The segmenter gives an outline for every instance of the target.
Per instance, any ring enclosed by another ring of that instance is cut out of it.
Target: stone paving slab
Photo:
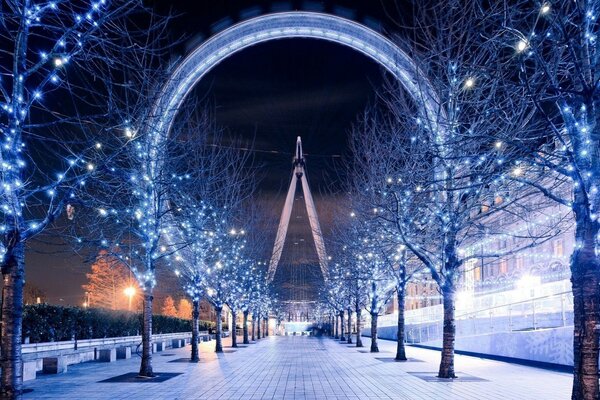
[[[475,381],[429,382],[410,373],[436,374],[440,352],[409,347],[406,354],[423,362],[382,362],[380,354],[361,354],[333,339],[296,336],[262,338],[256,344],[232,353],[214,354],[214,342],[202,343],[200,350],[202,363],[172,363],[172,359],[189,357],[190,347],[169,350],[173,357],[154,356],[154,370],[166,373],[181,373],[164,382],[126,383],[100,383],[100,381],[137,371],[140,359],[136,356],[110,364],[93,362],[70,366],[67,373],[59,375],[39,375],[35,381],[26,382],[25,388],[34,390],[24,395],[25,399],[97,400],[110,399],[205,399],[209,400],[260,399],[337,399],[475,399],[479,400],[506,399],[570,399],[571,374],[465,356],[456,356],[456,371],[480,379]],[[380,341],[379,348],[390,353],[395,353],[395,342]],[[364,345],[368,349],[370,339],[364,338]]]

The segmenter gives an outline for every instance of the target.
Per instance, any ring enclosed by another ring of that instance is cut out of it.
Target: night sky
[[[257,200],[273,211],[275,220],[279,217],[291,175],[291,165],[296,137],[301,135],[306,156],[309,178],[324,232],[331,228],[331,214],[329,209],[340,182],[339,171],[347,154],[346,147],[348,132],[357,116],[374,98],[375,92],[382,84],[384,71],[378,65],[359,53],[336,44],[312,39],[287,39],[265,43],[244,50],[225,60],[209,73],[197,86],[191,94],[215,106],[217,124],[227,129],[230,134],[254,141],[254,156],[262,177]],[[27,280],[45,291],[49,301],[54,303],[79,304],[83,301],[82,285],[90,267],[77,257],[57,252],[35,243],[28,257]],[[253,13],[267,11],[272,7],[266,2],[221,1],[217,2],[159,1],[158,6],[162,11],[167,3],[179,17],[173,21],[171,35],[175,38],[183,36],[189,38],[188,43],[200,43],[200,37],[208,37],[216,22],[230,17],[233,22],[239,19],[240,12],[250,7]],[[355,9],[357,20],[368,15],[386,23],[384,8],[376,1],[358,2],[359,8],[347,1],[334,2],[299,4],[291,3],[294,9],[313,9],[321,7],[331,12],[337,6]],[[309,234],[308,222],[299,216],[292,219],[292,224],[298,223],[305,226],[289,226],[297,242]],[[185,53],[185,44],[174,48],[174,53]],[[290,259],[290,253],[284,254],[283,259]],[[275,231],[266,233],[274,239]],[[317,259],[315,255],[307,255],[308,259]],[[161,289],[160,279],[157,290]]]

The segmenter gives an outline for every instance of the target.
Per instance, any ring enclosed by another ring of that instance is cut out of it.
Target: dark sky
[[[373,99],[375,91],[382,83],[382,69],[366,57],[352,50],[333,43],[309,39],[289,39],[264,43],[244,50],[223,61],[198,84],[191,95],[207,100],[216,107],[217,124],[228,129],[233,135],[255,140],[255,155],[263,177],[260,188],[265,206],[272,208],[277,215],[281,212],[291,173],[291,163],[296,136],[301,136],[307,159],[307,167],[317,209],[322,216],[322,225],[326,233],[331,224],[329,206],[332,202],[329,190],[339,188],[338,172],[344,160],[348,132],[357,115]],[[76,257],[70,257],[64,254],[43,254],[31,252],[28,258],[28,281],[43,289],[51,302],[81,304],[83,297],[82,285],[89,267]],[[170,1],[158,1],[162,6],[169,4],[179,16],[172,24],[173,38],[183,35],[198,43],[199,36],[208,37],[214,28],[214,23],[230,17],[232,22],[238,20],[241,11],[250,8],[255,13],[268,11],[271,7],[268,2],[216,1],[208,2]],[[354,5],[348,1],[311,3],[302,7],[300,3],[277,3],[276,8],[286,7],[315,9],[321,7],[331,12],[338,6],[357,10],[356,19],[363,19],[368,15],[385,22],[384,10],[378,1],[361,1]],[[291,226],[297,241],[303,237],[302,228]],[[304,223],[306,227],[304,236],[309,233],[306,219],[294,218],[292,223]],[[174,52],[184,52],[184,46],[179,46]],[[284,255],[283,259],[289,259],[291,255]]]

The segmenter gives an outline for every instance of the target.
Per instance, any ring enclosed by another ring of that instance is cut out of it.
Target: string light
[[[547,14],[549,13],[551,9],[550,4],[546,3],[544,3],[541,8],[540,10],[541,14]]]
[[[526,40],[522,39],[517,42],[516,47],[517,52],[520,53],[524,52],[529,46],[528,42]]]

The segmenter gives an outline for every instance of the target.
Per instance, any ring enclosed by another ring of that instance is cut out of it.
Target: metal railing
[[[573,320],[573,301],[572,292],[564,291],[527,299],[465,312],[456,312],[456,337],[479,335],[501,332],[514,332],[572,326]],[[443,323],[443,307],[440,305],[427,308],[430,310],[422,309],[421,314],[426,313],[426,317],[418,323],[414,315],[406,322],[407,342],[413,343],[426,342],[441,339]]]

